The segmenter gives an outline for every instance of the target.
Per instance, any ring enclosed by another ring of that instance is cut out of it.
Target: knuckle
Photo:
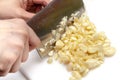
[[[18,69],[13,69],[9,72],[14,73],[18,71]]]
[[[8,68],[6,66],[2,65],[0,65],[0,76],[5,76],[7,74]]]
[[[26,62],[27,60],[27,58],[23,59],[22,58],[22,63]]]
[[[17,39],[17,41],[12,42],[11,40],[8,44],[12,46],[9,48],[9,51],[5,51],[5,53],[9,55],[10,54],[9,58],[13,58],[18,57],[21,52],[21,50],[22,52],[25,46],[25,42],[27,42],[22,40],[22,39]]]
[[[26,58],[24,58],[23,57],[22,62],[24,62],[28,59]]]
[[[20,31],[16,33],[16,34],[21,37],[18,38],[24,41],[26,41],[29,37],[29,35],[27,31],[23,30]]]
[[[18,18],[22,18],[24,21],[26,17],[27,16],[23,10],[18,10],[16,11],[17,15]]]
[[[15,62],[17,58],[16,55],[12,55],[10,56],[4,57],[4,61],[1,63],[0,64],[0,76],[6,76],[9,71],[12,64],[14,64],[14,62]],[[13,72],[16,72],[18,70],[13,70]]]
[[[7,75],[7,73],[2,71],[1,73],[0,71],[0,76],[4,76],[3,77]]]
[[[16,12],[18,18],[21,18],[23,14],[23,12],[22,11],[17,9]]]
[[[22,34],[25,39],[29,38],[28,37],[28,32],[27,31],[23,31]]]
[[[29,34],[27,29],[22,29],[20,30],[15,34],[21,37],[18,38],[25,40],[27,40],[29,38]]]
[[[28,54],[26,57],[22,58],[22,61],[23,63],[27,61],[28,57]]]
[[[3,67],[4,65],[4,68],[9,68],[10,66],[11,65],[16,61],[19,55],[15,53],[17,53],[17,52],[13,50],[8,51],[8,50],[4,52],[5,56],[3,56],[1,63]],[[9,56],[9,54],[10,54],[10,55]]]
[[[9,65],[8,66],[12,64],[13,62],[14,64],[15,59],[16,61],[17,55],[15,54],[10,54],[12,55],[4,58],[5,62],[5,64]]]
[[[15,46],[18,50],[19,51],[23,50],[24,48],[24,44],[22,43],[16,43]]]
[[[27,26],[21,26],[20,28],[22,29],[19,30],[18,30],[17,34],[21,36],[26,39],[29,37],[29,32],[28,28],[25,27]],[[22,27],[23,27],[24,28],[22,28]]]

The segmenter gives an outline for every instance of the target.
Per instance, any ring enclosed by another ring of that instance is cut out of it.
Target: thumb
[[[25,19],[23,20],[27,21],[32,18],[35,14],[27,11],[23,9],[21,9],[21,11],[20,16],[21,14],[20,18]]]

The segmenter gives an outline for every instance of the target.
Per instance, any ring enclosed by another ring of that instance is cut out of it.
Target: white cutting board
[[[120,80],[120,75],[119,77],[120,71],[120,35],[119,37],[120,33],[120,9],[119,11],[120,5],[119,0],[84,0],[86,8],[87,13],[93,23],[95,23],[96,26],[98,31],[104,31],[108,37],[111,41],[113,46],[116,47],[117,51],[115,55],[113,57],[107,58],[105,60],[104,64],[103,64],[98,68],[97,68],[89,73],[86,77],[81,80]],[[29,58],[27,62],[23,64],[21,68],[24,72],[24,73],[30,78],[26,80],[68,80],[69,76],[70,78],[70,74],[71,73],[67,72],[66,68],[62,65],[56,62],[53,62],[53,64],[47,64],[47,59],[41,60],[36,52],[37,51],[32,51],[30,54]]]

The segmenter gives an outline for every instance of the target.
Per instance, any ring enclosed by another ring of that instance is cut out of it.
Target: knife
[[[51,35],[47,35],[51,33],[51,30],[58,28],[56,27],[64,16],[68,16],[68,17],[73,13],[76,11],[81,11],[81,13],[83,13],[85,9],[84,8],[84,4],[82,0],[53,0],[52,2],[48,4],[45,8],[40,11],[31,19],[26,23],[34,30],[34,31],[43,43],[44,45],[44,43],[47,39],[51,37]]]

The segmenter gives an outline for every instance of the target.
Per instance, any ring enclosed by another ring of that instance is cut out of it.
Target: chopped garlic
[[[86,70],[82,73],[80,74],[84,77],[88,74],[89,70],[90,69],[84,69]]]
[[[54,51],[53,50],[49,52],[48,54],[51,58],[54,54]]]
[[[56,48],[59,49],[63,47],[64,45],[64,43],[60,40],[59,39],[56,43]]]
[[[72,77],[69,78],[69,80],[78,80],[80,79],[76,79],[76,78],[72,76]]]
[[[79,73],[78,71],[72,71],[72,76],[78,79],[81,79],[82,77]]]
[[[45,51],[45,49],[44,48],[40,48],[39,50],[41,53]]]
[[[53,56],[55,60],[58,60],[58,56],[59,58],[58,54],[54,54],[54,56]]]
[[[96,60],[98,59],[89,59],[85,62],[86,66],[90,69],[93,69],[99,66],[104,62],[100,61]]]
[[[107,47],[109,48],[104,48],[104,55],[110,57],[108,56],[113,56],[114,55],[116,50],[115,49],[114,47]]]
[[[88,49],[88,53],[93,54],[91,53],[96,53],[98,51],[98,47],[96,46],[89,46]]]
[[[57,59],[61,64],[65,64],[67,66],[67,70],[73,73],[69,80],[81,80],[81,78],[87,75],[90,70],[95,68],[101,65],[104,61],[104,57],[107,56],[112,56],[114,55],[116,50],[115,49],[114,47],[111,47],[110,41],[106,36],[104,32],[97,32],[95,25],[91,22],[86,14],[82,14],[81,17],[77,17],[78,13],[74,13],[76,14],[72,14],[72,15],[68,20],[65,16],[57,27],[59,28],[57,30],[53,30],[52,33],[55,39],[54,41],[56,41],[54,47],[52,48],[52,52],[50,52],[47,54],[51,57],[48,59],[48,63],[52,63],[52,55],[56,61]],[[52,54],[54,53],[54,50],[56,54]]]
[[[51,57],[49,57],[47,61],[48,64],[51,64],[53,62],[53,58]]]

